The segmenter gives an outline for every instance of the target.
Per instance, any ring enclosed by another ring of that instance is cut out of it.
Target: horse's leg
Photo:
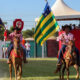
[[[62,80],[61,75],[61,69],[59,72],[59,76],[60,80]]]
[[[15,66],[18,68],[16,68],[17,70],[17,77],[18,79],[19,71],[19,65]]]
[[[19,74],[19,65],[17,65],[17,77]]]
[[[62,80],[64,80],[64,74],[66,67],[66,63],[64,63],[64,66],[62,70]]]
[[[76,68],[77,73],[76,80],[80,79],[79,78],[79,67],[76,63],[74,66],[75,70]]]
[[[20,77],[21,80],[22,72],[22,64],[19,65],[20,73],[19,75]]]
[[[18,71],[17,69],[17,79],[20,80],[21,80],[22,72],[22,65],[20,63],[17,67]]]
[[[67,68],[67,80],[69,80],[69,68]]]
[[[15,80],[17,80],[17,69],[15,61],[13,64],[15,73]]]
[[[15,64],[15,80],[17,80],[17,69]]]
[[[70,64],[66,63],[66,67],[67,73],[67,80],[69,80],[69,65]]]
[[[10,80],[12,80],[12,64],[9,64],[9,68],[10,76]]]
[[[61,75],[62,77],[61,72],[62,65],[61,65],[57,67],[59,74],[59,79],[61,80]]]

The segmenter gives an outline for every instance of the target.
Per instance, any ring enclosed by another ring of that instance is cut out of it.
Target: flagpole
[[[42,48],[42,58],[44,58],[44,49],[45,45],[43,43]],[[44,1],[47,3],[47,0]]]
[[[42,48],[42,58],[44,58],[44,49],[45,45],[43,43]],[[44,1],[47,3],[47,0]]]
[[[6,44],[5,35],[4,37],[4,59],[5,57],[6,48]],[[4,24],[4,29],[7,30],[5,26]]]
[[[44,43],[42,46],[42,58],[44,58]]]
[[[37,45],[35,39],[34,41],[34,58],[38,57],[37,56]],[[35,21],[35,25],[36,27],[36,23]]]

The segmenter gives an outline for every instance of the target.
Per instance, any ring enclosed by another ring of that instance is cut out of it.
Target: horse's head
[[[23,50],[20,44],[20,37],[16,36],[14,36],[13,41],[13,49],[11,53],[11,56],[13,56],[17,58],[21,58],[22,60],[23,56]]]
[[[75,42],[73,40],[69,40],[68,45],[68,46],[72,46],[70,47],[75,46]]]
[[[74,59],[76,55],[75,52],[71,53],[71,52],[73,48],[74,46],[75,48],[75,44],[74,41],[70,40],[68,43],[67,47],[66,48],[66,52],[65,50],[66,53],[65,60],[67,64],[73,63],[71,62],[73,59],[73,57]]]
[[[19,37],[15,35],[13,39],[14,50],[15,48],[17,50],[20,46],[20,37]]]

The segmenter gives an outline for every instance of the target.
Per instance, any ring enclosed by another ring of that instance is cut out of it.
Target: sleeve
[[[10,33],[8,37],[8,39],[12,39],[13,33]]]
[[[7,30],[5,30],[4,33],[4,39],[6,42],[7,38]]]
[[[62,38],[62,33],[61,35],[57,37],[57,41],[60,41]]]
[[[72,34],[71,33],[70,40],[74,40],[74,35]]]
[[[24,40],[23,39],[22,32],[20,35],[20,41]]]

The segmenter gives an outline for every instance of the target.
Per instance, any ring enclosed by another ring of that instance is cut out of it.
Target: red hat
[[[18,31],[21,32],[23,28],[24,24],[24,22],[20,19],[15,19],[13,23],[13,26],[14,28],[17,27],[21,30]]]

